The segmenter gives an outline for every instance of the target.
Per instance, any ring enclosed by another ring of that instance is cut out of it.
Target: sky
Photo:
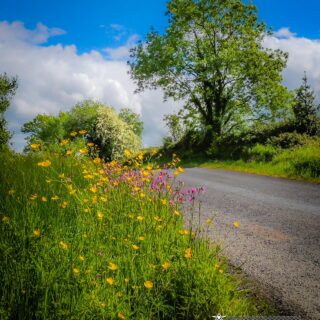
[[[138,41],[143,39],[151,27],[161,33],[165,30],[167,23],[165,0],[152,1],[148,0],[90,0],[67,1],[57,0],[2,0],[0,14],[0,73],[6,72],[10,75],[18,75],[19,87],[7,115],[10,130],[14,131],[13,145],[18,150],[22,149],[25,136],[19,132],[23,123],[30,120],[39,113],[56,114],[61,111],[70,109],[77,102],[90,98],[111,105],[117,110],[123,107],[128,107],[140,114],[145,125],[143,140],[144,146],[159,145],[166,132],[162,117],[177,110],[182,106],[181,102],[168,101],[164,103],[161,90],[151,91],[135,94],[136,87],[128,74],[127,60],[129,51]],[[284,84],[290,89],[298,88],[305,70],[319,100],[320,94],[320,21],[318,17],[320,0],[252,0],[258,8],[259,19],[263,20],[274,31],[274,35],[266,38],[264,42],[265,46],[274,49],[278,48],[289,53],[288,67],[284,70]]]

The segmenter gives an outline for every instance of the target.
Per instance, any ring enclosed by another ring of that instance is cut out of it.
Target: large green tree
[[[5,119],[4,114],[8,108],[9,107],[11,98],[13,97],[16,91],[17,87],[17,78],[13,77],[13,78],[8,77],[6,73],[2,74],[0,74],[0,148],[5,145],[7,145],[9,140],[11,136],[10,133],[7,128],[7,123]]]
[[[131,50],[131,58],[129,62],[132,77],[138,85],[138,90],[162,88],[166,98],[171,97],[175,99],[184,101],[186,111],[191,114],[198,113],[206,132],[206,140],[209,144],[213,137],[224,135],[243,122],[261,118],[279,118],[282,114],[281,110],[289,104],[290,93],[281,84],[282,79],[281,72],[286,65],[287,54],[277,50],[266,49],[263,45],[264,36],[269,33],[263,23],[258,21],[256,8],[251,3],[247,5],[239,0],[169,0],[167,4],[167,14],[169,18],[169,25],[162,35],[152,30],[147,36],[145,42],[140,44]]]

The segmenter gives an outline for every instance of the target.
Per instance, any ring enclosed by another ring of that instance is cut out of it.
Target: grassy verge
[[[98,159],[92,160],[78,153],[74,156],[56,156],[48,154],[24,156],[2,153],[0,157],[0,312],[0,319],[201,319],[220,313],[224,315],[243,316],[269,313],[264,304],[258,303],[247,291],[236,277],[230,273],[227,265],[216,247],[212,247],[206,239],[199,239],[192,224],[186,229],[184,225],[183,201],[189,201],[192,207],[194,197],[200,190],[185,192],[175,187],[174,178],[150,166],[144,169],[124,167],[114,162],[105,165]]]

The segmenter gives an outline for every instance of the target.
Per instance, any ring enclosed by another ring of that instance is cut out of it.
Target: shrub
[[[261,162],[267,162],[272,160],[273,158],[277,153],[277,149],[271,145],[267,145],[257,144],[255,146],[249,149],[248,150],[248,156],[250,160]]]
[[[300,146],[304,144],[305,144],[308,139],[308,135],[303,135],[296,132],[287,132],[277,135],[279,136],[274,136],[268,139],[268,143],[275,147],[278,147],[283,149],[287,149],[292,148],[296,146]]]

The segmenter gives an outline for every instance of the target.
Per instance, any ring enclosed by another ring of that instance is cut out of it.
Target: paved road
[[[196,187],[205,186],[207,192],[202,197],[201,224],[209,217],[213,217],[214,223],[211,233],[211,238],[222,242],[224,253],[235,266],[241,266],[242,270],[253,279],[257,280],[262,288],[271,295],[287,315],[291,313],[302,315],[304,319],[320,320],[320,185],[296,181],[247,174],[223,170],[197,169],[187,169],[181,178],[187,185]],[[237,229],[231,226],[236,219],[242,225]]]

